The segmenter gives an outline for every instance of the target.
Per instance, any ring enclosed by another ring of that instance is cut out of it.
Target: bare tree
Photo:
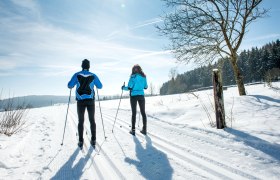
[[[174,82],[175,79],[178,73],[177,72],[177,68],[175,67],[173,68],[171,68],[169,72],[169,78]]]
[[[172,42],[171,47],[177,60],[185,63],[194,62],[200,64],[210,63],[219,57],[225,58],[224,57],[229,56],[240,95],[246,95],[245,88],[240,70],[237,64],[237,53],[249,25],[258,18],[265,16],[268,10],[258,8],[262,0],[163,0],[168,7],[174,8],[174,12],[166,14],[164,18],[164,25],[157,27],[162,34],[168,36]]]
[[[152,82],[151,84],[150,82],[149,88],[150,94],[152,97],[155,93],[155,87]]]
[[[280,68],[273,68],[269,70],[265,73],[264,77],[266,82],[269,87],[272,87],[272,81],[278,80],[280,76]]]

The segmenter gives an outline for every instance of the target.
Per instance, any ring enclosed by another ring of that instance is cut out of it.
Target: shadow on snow
[[[135,137],[133,137],[134,143],[135,141],[136,156],[138,160],[136,160],[129,158],[125,158],[125,162],[135,165],[138,170],[145,179],[150,179],[148,180],[157,179],[161,179],[170,180],[172,179],[173,169],[170,164],[166,154],[153,147],[152,142],[150,137],[146,136],[146,148],[143,147],[139,140]]]
[[[85,166],[90,158],[92,151],[93,153],[93,148],[89,148],[88,152],[85,157],[80,158],[78,162],[75,165],[74,163],[80,151],[82,151],[78,147],[70,157],[66,163],[65,161],[65,163],[51,179],[51,180],[70,179],[80,179],[83,173],[84,173],[83,168],[84,170]]]
[[[241,142],[245,143],[244,144],[249,146],[266,154],[270,156],[275,159],[275,160],[280,161],[280,145],[278,144],[273,144],[269,142],[259,138],[251,135],[247,133],[234,129],[230,128],[226,128],[225,131],[235,136],[235,140]]]
[[[262,95],[247,95],[255,98],[256,98],[256,99],[259,103],[263,103],[264,105],[273,106],[280,107],[279,105],[276,105],[266,104],[265,101],[269,101],[271,102],[280,104],[280,100],[279,99],[275,99],[271,97]]]

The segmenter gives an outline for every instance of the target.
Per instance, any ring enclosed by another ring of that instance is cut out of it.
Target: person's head
[[[89,70],[90,66],[90,61],[86,59],[85,58],[82,62],[82,65],[81,66],[83,70]]]
[[[133,66],[132,69],[132,76],[133,74],[137,74],[137,73],[143,76],[143,77],[147,77],[146,76],[143,71],[140,65],[137,64]]]

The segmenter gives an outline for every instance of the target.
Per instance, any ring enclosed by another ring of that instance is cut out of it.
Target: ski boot
[[[90,143],[91,145],[95,150],[96,142],[95,140],[91,140]]]
[[[148,134],[146,133],[148,132],[144,129],[143,129],[139,132],[142,133],[144,135]]]
[[[78,146],[81,150],[83,147],[83,142],[81,141],[78,142]]]
[[[133,128],[132,131],[131,129],[129,133],[133,135],[134,137],[135,135],[135,130]]]

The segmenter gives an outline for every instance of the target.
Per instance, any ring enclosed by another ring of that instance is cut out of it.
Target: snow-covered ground
[[[27,118],[29,125],[24,132],[8,137],[0,134],[0,179],[145,179],[270,179],[280,179],[280,83],[273,83],[279,90],[266,87],[262,84],[246,86],[247,96],[238,96],[236,87],[228,88],[224,93],[228,129],[218,130],[210,126],[210,121],[215,122],[212,103],[213,95],[211,90],[203,91],[192,94],[186,94],[150,97],[146,97],[146,109],[148,117],[148,135],[144,136],[139,131],[142,126],[141,118],[137,118],[137,128],[136,137],[129,135],[131,113],[129,99],[122,99],[113,134],[112,129],[119,101],[117,100],[101,102],[105,131],[107,138],[105,142],[98,101],[96,105],[97,139],[98,145],[95,150],[90,147],[89,142],[90,134],[88,121],[85,125],[85,147],[83,151],[77,149],[77,123],[76,104],[71,104],[66,129],[64,145],[60,146],[62,137],[67,105],[56,106],[34,109],[30,110]]]

